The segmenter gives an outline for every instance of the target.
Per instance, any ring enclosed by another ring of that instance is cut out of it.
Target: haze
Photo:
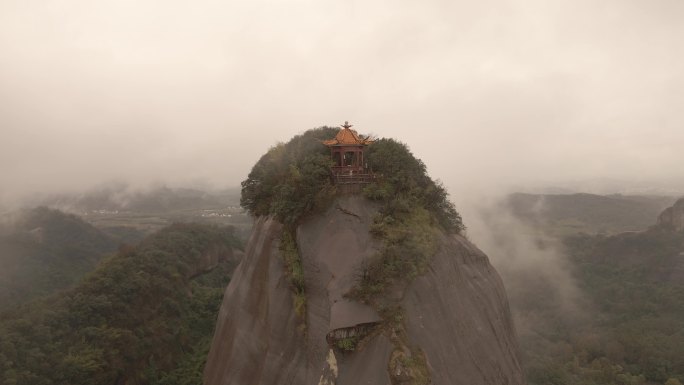
[[[350,121],[361,132],[406,141],[435,177],[443,180],[453,193],[536,185],[574,186],[583,181],[615,180],[658,187],[677,185],[684,175],[684,120],[681,109],[684,104],[684,2],[679,0],[467,1],[328,1],[324,0],[174,1],[2,0],[0,10],[0,200],[10,201],[27,193],[86,189],[115,179],[139,185],[158,183],[234,186],[244,179],[253,164],[269,147],[307,129]]]

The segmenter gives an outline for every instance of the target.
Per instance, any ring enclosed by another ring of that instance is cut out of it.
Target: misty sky
[[[684,0],[590,0],[446,1],[367,0],[361,1],[295,0],[178,0],[0,0],[0,199],[9,199],[29,192],[87,188],[113,180],[142,184],[164,182],[174,184],[208,182],[221,186],[237,186],[255,162],[269,147],[309,128],[351,121],[360,132],[396,138],[409,144],[413,152],[426,163],[433,177],[443,180],[455,196],[463,189],[483,189],[491,186],[517,188],[533,183],[550,185],[609,178],[624,181],[684,181]]]

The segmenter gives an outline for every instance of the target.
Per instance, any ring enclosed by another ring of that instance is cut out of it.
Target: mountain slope
[[[136,247],[124,247],[115,255],[102,262],[98,268],[72,289],[4,314],[0,321],[0,384],[168,384],[197,383],[220,301],[222,290],[236,261],[234,249],[239,243],[230,228],[191,224],[176,224],[147,238]]]
[[[681,199],[675,205],[664,210],[660,216],[653,214],[650,225],[642,225],[645,230],[625,232],[612,235],[590,235],[584,232],[553,240],[544,236],[533,239],[536,249],[511,240],[500,244],[500,250],[520,250],[518,256],[526,253],[532,262],[516,264],[516,257],[506,261],[511,268],[502,271],[509,293],[520,336],[524,365],[530,384],[597,385],[632,384],[678,384],[684,380],[684,233],[679,225],[684,216]],[[562,210],[572,215],[579,206],[572,204]],[[544,234],[544,227],[533,227],[530,233]],[[611,212],[612,203],[608,202],[602,213]],[[577,202],[574,197],[568,197],[566,202]],[[497,234],[507,234],[499,228]]]
[[[46,208],[42,207],[6,215],[0,221],[0,295],[0,311],[69,286],[75,283],[85,274],[93,269],[104,254],[115,251],[118,243],[114,239],[75,216]]]

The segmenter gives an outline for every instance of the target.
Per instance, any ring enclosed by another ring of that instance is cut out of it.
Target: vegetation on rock
[[[305,320],[306,310],[306,302],[305,285],[303,269],[301,258],[296,244],[294,228],[286,227],[283,231],[281,238],[280,250],[284,259],[288,277],[294,294],[294,305],[295,313],[303,320]]]
[[[394,347],[389,369],[393,383],[420,385],[430,383],[430,375],[424,355],[418,347],[409,346],[405,328],[403,312],[397,300],[389,297],[386,292],[390,287],[403,290],[417,277],[424,274],[439,247],[438,239],[440,231],[447,233],[460,233],[464,228],[461,217],[451,202],[444,187],[430,178],[422,161],[413,156],[406,145],[391,139],[380,139],[368,149],[367,159],[379,176],[376,181],[364,189],[364,196],[379,203],[381,207],[371,226],[371,233],[382,242],[382,247],[368,262],[364,268],[357,286],[349,295],[374,307],[384,319],[384,326]]]
[[[323,140],[333,137],[337,132],[336,128],[322,127],[307,131],[293,138],[288,143],[281,143],[271,148],[253,167],[246,180],[242,182],[242,193],[240,203],[249,213],[255,216],[272,215],[284,224],[280,245],[280,250],[283,256],[292,289],[295,312],[304,320],[306,312],[306,299],[302,264],[295,238],[296,225],[307,214],[326,208],[332,201],[335,191],[331,178],[329,150],[322,144]]]
[[[402,318],[400,307],[386,297],[385,292],[392,284],[399,283],[403,287],[426,271],[431,257],[438,251],[438,232],[460,233],[464,228],[460,215],[450,201],[445,187],[428,177],[425,164],[413,156],[406,145],[391,139],[379,139],[366,149],[365,158],[377,178],[362,191],[367,198],[379,203],[381,207],[371,226],[371,233],[382,242],[382,248],[364,267],[358,285],[349,295],[373,306],[382,314],[389,314],[388,309],[398,309],[394,317],[385,317],[388,334],[405,335],[403,322],[392,322]],[[330,168],[332,164],[328,150],[320,141],[334,137],[336,128],[323,127],[305,132],[285,144],[280,144],[270,149],[256,164],[242,185],[241,205],[255,216],[272,215],[285,225],[280,245],[293,289],[295,307],[298,314],[303,315],[306,304],[301,264],[295,238],[296,225],[308,214],[328,207],[335,195],[335,187],[332,181]],[[407,346],[405,338],[392,338],[396,352],[410,351],[416,354],[402,355],[396,364],[408,368],[403,373],[411,384],[429,383],[429,372],[423,356]],[[350,339],[339,340],[337,348],[345,351],[354,350],[358,341]]]
[[[423,351],[419,349],[413,349],[408,354],[402,350],[394,350],[390,359],[389,370],[392,374],[391,378],[393,385],[407,384],[414,385],[430,385],[431,379],[425,355]]]
[[[292,225],[305,215],[320,207],[326,207],[334,191],[330,175],[331,162],[329,151],[320,141],[336,136],[337,128],[322,127],[308,131],[293,138],[287,143],[281,143],[268,150],[253,167],[246,180],[242,182],[241,206],[255,216],[273,215],[283,224]]]
[[[351,337],[347,337],[339,339],[335,342],[335,345],[339,350],[344,351],[354,351],[356,348],[359,341],[359,337],[357,336],[349,336]]]
[[[410,205],[400,198],[391,201],[375,216],[371,228],[371,233],[382,242],[382,247],[365,265],[357,287],[350,295],[367,303],[373,303],[375,299],[381,297],[392,284],[400,281],[408,283],[426,271],[431,257],[435,254],[438,248],[437,239],[437,232],[430,218],[429,212],[423,208]]]
[[[444,187],[430,178],[427,174],[425,165],[411,154],[407,146],[391,139],[380,139],[370,147],[367,156],[374,169],[381,175],[378,179],[363,190],[367,198],[381,203],[381,207],[371,226],[371,233],[382,242],[382,248],[369,262],[365,267],[358,286],[350,295],[367,303],[380,303],[385,290],[394,283],[399,282],[406,284],[425,272],[429,264],[430,259],[438,250],[437,236],[440,229],[445,232],[460,233],[464,228],[460,215],[448,199],[448,195]]]
[[[304,216],[318,209],[325,209],[331,202],[335,192],[330,169],[332,163],[328,149],[322,144],[322,140],[334,137],[338,129],[329,127],[320,127],[296,136],[288,142],[275,145],[254,165],[246,180],[242,182],[241,205],[254,216],[273,215],[283,224],[295,224]],[[423,162],[413,156],[405,145],[392,139],[381,139],[368,146],[365,156],[371,168],[378,176],[375,182],[366,188],[364,193],[370,199],[386,203],[385,211],[388,216],[402,203],[427,210],[434,221],[447,231],[459,233],[464,228],[460,216],[448,198],[448,194],[443,186],[429,177]]]
[[[405,210],[405,208],[420,208],[428,211],[435,222],[447,232],[460,233],[464,228],[461,217],[452,203],[448,199],[448,194],[442,183],[433,181],[427,173],[425,164],[420,160],[414,157],[406,145],[392,139],[383,139],[378,140],[368,147],[366,158],[373,171],[381,176],[363,191],[367,198],[385,203],[383,215],[390,218],[397,211]]]
[[[412,279],[423,273],[431,257],[436,251],[435,232],[438,227],[445,231],[459,233],[464,229],[460,215],[450,201],[445,188],[428,176],[424,163],[413,156],[406,145],[391,139],[381,139],[368,146],[365,156],[377,179],[364,189],[364,195],[370,199],[381,203],[382,207],[372,226],[372,233],[384,242],[383,249],[367,266],[357,295],[368,302],[370,296],[379,294],[394,279]],[[334,197],[335,189],[330,176],[331,161],[328,150],[320,141],[335,136],[337,128],[323,127],[308,131],[270,149],[255,165],[246,180],[242,182],[241,205],[255,216],[272,215],[286,225],[285,237],[292,237],[296,223],[309,213],[326,208]],[[285,254],[296,297],[303,293],[303,287],[298,287],[297,263],[293,257],[296,253],[296,242],[287,238],[282,241],[281,249]]]

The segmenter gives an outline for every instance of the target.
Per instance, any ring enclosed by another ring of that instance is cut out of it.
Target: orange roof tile
[[[339,145],[365,145],[373,142],[368,138],[364,138],[355,131],[347,127],[344,127],[339,131],[334,139],[326,140],[322,143],[328,146]]]

